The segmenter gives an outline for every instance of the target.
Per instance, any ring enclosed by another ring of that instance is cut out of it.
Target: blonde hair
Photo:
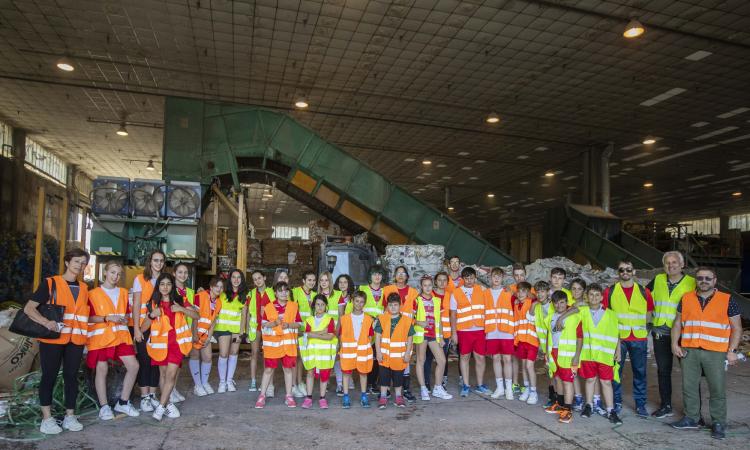
[[[105,264],[104,268],[104,272],[107,272],[110,268],[115,266],[120,267],[121,270],[125,269],[124,268],[122,264],[118,261],[114,260],[110,260]]]
[[[329,287],[332,291],[337,288],[334,285],[334,281],[332,275],[329,271],[326,271],[321,273],[318,277],[318,288],[320,285],[320,278],[326,276],[329,282]]]

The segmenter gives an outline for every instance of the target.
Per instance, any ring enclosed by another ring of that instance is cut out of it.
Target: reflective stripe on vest
[[[208,334],[210,329],[211,324],[221,311],[222,307],[221,297],[216,299],[214,311],[211,311],[211,301],[209,291],[202,291],[197,294],[197,296],[200,300],[199,311],[200,317],[197,322],[196,329],[198,334]]]
[[[419,294],[417,290],[410,286],[408,286],[406,297],[401,297],[401,308],[400,310],[401,314],[413,319],[414,313],[414,301]],[[397,286],[393,284],[383,287],[381,301],[387,301],[388,296],[393,293],[400,294]]]
[[[340,319],[341,335],[341,339],[340,362],[342,370],[348,371],[356,369],[361,374],[372,372],[373,360],[373,352],[370,340],[370,331],[372,328],[374,320],[370,315],[364,314],[359,336],[355,338],[351,314],[346,314]]]
[[[382,286],[381,289],[381,296],[378,301],[376,301],[371,288],[369,285],[363,287],[359,287],[359,290],[365,293],[366,299],[364,308],[364,312],[374,318],[376,318],[383,313],[384,309],[382,303]],[[345,309],[345,314],[350,314],[353,310],[353,304],[350,300]]]
[[[496,331],[513,335],[515,328],[515,322],[512,301],[512,294],[507,289],[502,289],[497,298],[494,297],[491,289],[485,290],[484,321],[484,327],[485,333]]]
[[[673,289],[671,293],[669,291],[668,282],[668,278],[666,274],[658,274],[654,280],[654,288],[652,294],[654,301],[654,318],[653,322],[654,326],[666,326],[671,328],[677,311],[677,306],[684,295],[689,292],[695,290],[695,279],[689,275],[685,275]]]
[[[140,301],[140,306],[138,306],[140,317],[140,323],[143,322],[147,313],[147,309],[146,305],[150,299],[152,295],[154,290],[154,286],[150,280],[146,280],[143,274],[139,274],[136,278],[139,282],[141,288]],[[129,326],[133,326],[132,317],[131,315],[131,320],[129,320]],[[135,307],[131,305],[131,310]]]
[[[293,327],[282,329],[281,324],[275,327],[269,328],[264,326],[261,328],[263,336],[263,352],[265,358],[276,359],[286,356],[297,356],[297,337],[299,328]],[[283,323],[291,324],[295,322],[298,311],[298,304],[293,301],[287,301],[285,305],[285,311],[282,320]],[[275,321],[279,316],[273,303],[269,302],[264,308],[265,315],[269,322]]]
[[[411,326],[411,319],[400,314],[399,320],[391,336],[391,321],[392,317],[389,313],[385,313],[378,317],[382,329],[380,345],[382,360],[381,365],[389,368],[393,370],[402,370],[406,368],[408,364],[402,359],[405,355],[409,329]]]
[[[309,294],[309,300],[307,295],[304,291],[302,287],[296,287],[291,290],[292,296],[291,300],[298,304],[300,318],[302,319],[303,327],[305,322],[307,318],[313,315],[312,309],[310,303],[315,296],[317,295],[316,292],[311,290]]]
[[[342,292],[338,290],[332,290],[332,292],[328,297],[327,295],[328,309],[327,314],[337,323],[339,319],[339,311],[338,304],[340,299],[342,295]]]
[[[257,333],[258,325],[260,321],[260,317],[258,317],[258,288],[253,288],[249,293],[247,298],[248,300],[248,324],[247,328],[248,340],[252,342],[257,338]],[[269,303],[273,303],[276,299],[275,294],[272,288],[266,287],[264,291],[269,300]]]
[[[163,314],[151,322],[150,333],[147,343],[147,352],[152,359],[156,361],[164,361],[168,355],[169,331],[173,329],[167,316]],[[187,324],[184,314],[177,311],[174,315],[174,325],[176,342],[182,354],[187,355],[192,348],[192,334],[190,328]]]
[[[480,287],[476,285],[472,288],[471,300],[466,296],[462,288],[456,288],[452,294],[456,301],[457,306],[456,313],[456,327],[458,331],[466,330],[472,327],[484,328],[485,312],[485,297],[484,290]]]
[[[242,314],[242,310],[245,303],[238,298],[232,301],[228,301],[225,293],[222,293],[219,300],[221,303],[221,309],[218,314],[215,326],[213,331],[224,331],[236,334],[240,333]]]
[[[433,303],[433,311],[435,326],[435,336],[438,343],[442,343],[441,327],[442,317],[434,316],[441,311],[441,302],[440,298],[433,295],[432,299]],[[420,295],[416,298],[417,310],[415,321],[420,322],[425,322],[427,318],[424,303],[424,298]],[[413,343],[418,344],[424,342],[425,329],[415,323],[414,327],[415,333],[413,336]]]
[[[531,316],[530,312],[533,302],[531,299],[527,298],[520,306],[514,305],[513,308],[515,327],[514,340],[515,346],[519,343],[524,342],[530,345],[537,347],[539,346],[539,341],[536,329],[535,319]]]
[[[88,287],[82,282],[78,281],[79,289],[78,295],[75,300],[66,280],[59,275],[45,279],[51,296],[52,288],[52,283],[54,279],[56,294],[56,301],[57,305],[65,306],[63,317],[64,326],[60,333],[60,337],[53,339],[37,339],[41,342],[51,344],[66,344],[70,342],[77,345],[85,345],[87,341],[89,324],[88,320],[90,308],[88,302]]]
[[[100,323],[88,323],[87,346],[89,351],[116,346],[120,344],[132,345],[132,339],[127,326],[121,324],[104,321]],[[128,305],[128,295],[127,290],[120,288],[118,290],[117,307],[115,308],[108,294],[100,287],[93,290],[88,294],[89,302],[93,307],[95,316],[105,317],[111,314],[118,314],[125,317]]]
[[[647,302],[642,291],[644,291],[640,285],[634,285],[631,296],[630,301],[628,301],[622,288],[619,282],[612,287],[610,298],[609,308],[617,313],[619,333],[620,338],[624,339],[630,336],[631,331],[635,337],[640,339],[646,338],[647,334],[646,319],[647,321]]]
[[[571,314],[564,319],[564,327],[559,339],[557,353],[557,363],[555,363],[552,353],[553,339],[552,341],[551,319],[553,314],[549,314],[549,318],[546,323],[548,331],[547,342],[547,357],[549,369],[549,375],[552,376],[556,370],[558,366],[562,368],[570,368],[576,351],[577,335],[577,330],[578,326],[581,321],[580,313]]]
[[[337,339],[326,340],[315,338],[310,338],[306,336],[300,340],[300,355],[306,370],[317,369],[331,369],[334,365],[337,343]],[[333,319],[330,315],[326,314],[320,320],[318,326],[315,326],[315,317],[309,317],[306,321],[306,325],[309,325],[312,332],[326,332],[329,324]]]
[[[711,351],[728,352],[731,333],[731,323],[727,314],[730,297],[728,293],[716,291],[705,309],[701,309],[700,302],[694,290],[683,296],[682,301],[681,324],[682,322],[681,346],[687,348],[700,348]]]
[[[604,310],[603,314],[598,324],[594,323],[592,314],[589,307],[581,307],[579,311],[581,318],[583,336],[583,346],[581,352],[581,361],[593,361],[610,366],[614,366],[614,357],[619,339],[618,320],[616,313],[611,310]]]

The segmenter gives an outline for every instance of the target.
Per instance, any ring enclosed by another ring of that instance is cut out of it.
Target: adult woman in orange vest
[[[366,293],[357,290],[352,296],[352,312],[341,316],[339,328],[341,345],[340,358],[343,375],[343,389],[344,393],[342,403],[344,409],[350,408],[351,404],[349,393],[349,388],[352,382],[352,374],[354,370],[358,371],[361,391],[360,403],[363,408],[369,408],[370,404],[367,395],[367,386],[368,374],[373,370],[373,350],[371,344],[374,334],[372,326],[374,321],[371,315],[364,313],[364,308],[366,301]]]
[[[442,347],[444,356],[447,364],[451,340],[450,340],[452,332],[450,321],[450,308],[449,295],[446,288],[449,282],[449,276],[447,272],[438,272],[434,278],[434,282],[433,295],[440,299],[441,312],[440,317],[441,321],[440,328],[443,339]],[[424,367],[425,380],[425,384],[428,389],[431,389],[431,369],[434,358],[432,352],[426,352]],[[442,379],[435,382],[441,382],[444,389],[447,387],[447,366]]]
[[[421,401],[430,401],[430,392],[426,385],[424,363],[428,350],[436,360],[435,379],[441,381],[445,371],[446,359],[442,350],[441,315],[440,299],[433,294],[433,285],[432,278],[428,275],[424,275],[420,281],[421,291],[415,302],[415,334],[413,339],[417,354],[417,378],[420,384]],[[432,393],[435,397],[447,400],[452,399],[452,395],[448,394],[441,384],[436,384]]]
[[[89,308],[87,286],[78,280],[88,262],[89,254],[81,249],[75,248],[68,251],[64,256],[65,272],[61,275],[47,278],[41,282],[37,290],[25,305],[24,311],[30,319],[52,331],[60,331],[60,337],[55,339],[39,339],[39,355],[42,375],[39,385],[39,402],[43,416],[40,431],[45,434],[59,434],[62,430],[79,431],[84,428],[74,415],[78,390],[78,381],[77,377],[87,337]],[[63,366],[64,398],[66,413],[61,428],[51,414],[52,394],[61,364]],[[59,323],[46,319],[37,309],[40,304],[45,304],[54,299],[57,305],[65,305],[63,322]]]
[[[401,300],[397,293],[391,293],[387,298],[387,311],[379,316],[374,326],[376,349],[376,355],[379,365],[380,397],[378,401],[378,409],[384,409],[387,405],[387,392],[392,383],[395,393],[395,404],[398,408],[406,406],[402,396],[404,371],[408,366],[412,352],[412,337],[415,332],[411,319],[400,312],[401,306]]]
[[[153,294],[156,280],[161,274],[165,266],[166,256],[161,250],[153,250],[146,259],[146,263],[143,273],[138,275],[134,280],[131,290],[133,300],[130,306],[130,314],[129,327],[136,323],[140,326],[133,327],[133,338],[135,342],[137,358],[139,363],[139,369],[137,381],[141,395],[140,410],[146,412],[153,412],[158,405],[156,397],[156,391],[159,385],[159,369],[151,365],[151,360],[148,354],[146,346],[149,331],[142,332],[140,325],[143,321],[146,314],[146,305]]]
[[[218,393],[236,392],[236,384],[234,380],[240,345],[246,329],[247,321],[247,300],[248,290],[243,272],[237,268],[230,272],[229,281],[223,297],[221,298],[222,308],[215,327],[214,334],[218,339],[219,347],[219,357],[217,363],[219,379]]]
[[[209,377],[212,365],[212,357],[211,338],[222,304],[220,297],[224,289],[224,282],[219,276],[213,276],[210,281],[208,290],[199,292],[195,295],[194,305],[199,311],[199,321],[193,321],[193,347],[190,352],[190,368],[194,383],[193,393],[198,397],[215,393],[209,382]]]
[[[284,377],[286,394],[284,403],[290,408],[296,407],[296,403],[292,394],[292,388],[294,376],[293,370],[296,364],[297,356],[298,333],[302,323],[297,303],[289,300],[290,294],[290,289],[288,284],[284,282],[278,282],[273,288],[277,300],[267,304],[264,308],[261,320],[263,337],[264,369],[260,393],[255,405],[255,409],[262,409],[265,405],[267,389],[272,379],[275,370],[281,361]]]
[[[138,372],[138,362],[136,358],[132,340],[127,325],[128,294],[126,289],[117,287],[124,269],[119,262],[111,261],[104,266],[104,281],[101,286],[89,292],[89,302],[90,308],[87,347],[87,366],[95,372],[95,387],[100,406],[99,416],[100,420],[113,420],[114,416],[107,397],[106,383],[109,361],[119,359],[126,369],[120,397],[114,407],[114,412],[120,412],[132,417],[140,416],[129,400]]]
[[[147,343],[147,350],[151,358],[151,364],[159,368],[160,376],[160,400],[152,415],[154,419],[160,421],[165,413],[170,418],[176,418],[181,417],[179,411],[175,405],[169,401],[171,392],[174,387],[178,371],[181,366],[184,356],[188,354],[192,348],[192,334],[186,320],[186,316],[192,319],[199,319],[199,314],[192,305],[187,304],[177,292],[174,277],[167,273],[163,273],[157,278],[156,287],[147,305],[147,313],[141,325],[141,331],[150,331]]]
[[[418,291],[414,288],[408,285],[409,275],[406,266],[397,266],[394,270],[394,283],[383,288],[383,297],[387,299],[391,293],[397,293],[401,300],[401,314],[413,320],[415,307],[415,301],[418,295]],[[410,365],[408,364],[404,371],[403,382],[403,396],[407,401],[411,403],[416,401],[416,397],[410,392]]]
[[[186,284],[190,274],[190,270],[187,264],[183,262],[178,262],[172,269],[174,276],[176,285],[175,287],[178,295],[182,297],[184,305],[193,305],[195,298],[195,291]],[[175,386],[172,391],[170,399],[170,402],[175,403],[181,402],[185,400],[185,397],[177,390],[177,386],[179,378],[179,370],[175,382]],[[189,317],[188,320],[187,318],[188,324],[193,330],[193,324]],[[193,367],[191,364],[190,369],[192,374]]]

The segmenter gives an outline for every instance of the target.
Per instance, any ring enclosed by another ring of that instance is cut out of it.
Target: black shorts
[[[380,386],[390,387],[392,382],[394,387],[403,387],[404,373],[404,369],[400,370],[393,370],[389,368],[385,367],[381,365],[379,368],[379,378]]]
[[[237,333],[233,333],[229,331],[214,331],[213,334],[214,337],[226,336],[230,336],[233,334],[239,334]]]

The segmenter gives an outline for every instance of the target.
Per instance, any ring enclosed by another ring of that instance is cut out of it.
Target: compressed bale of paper
[[[420,279],[425,275],[433,276],[438,272],[444,270],[445,248],[441,245],[387,245],[383,262],[384,266],[388,273],[388,283],[392,282],[394,272],[397,267],[402,265],[406,267],[409,274],[408,284],[413,287],[418,288]]]

